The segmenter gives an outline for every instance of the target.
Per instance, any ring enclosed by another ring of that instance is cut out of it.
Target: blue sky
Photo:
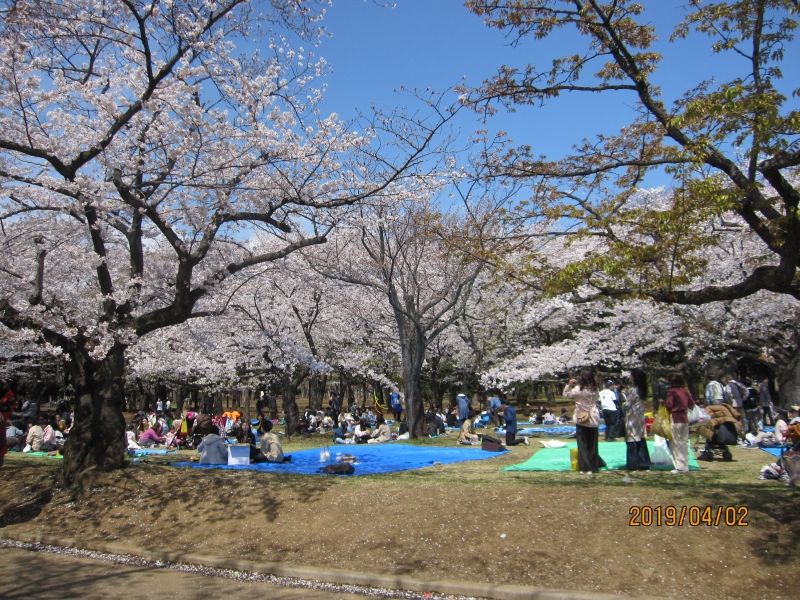
[[[512,48],[502,32],[486,27],[481,18],[469,12],[460,0],[395,0],[395,8],[389,8],[371,0],[335,0],[324,23],[332,35],[316,51],[330,63],[332,72],[327,79],[325,110],[349,119],[360,109],[367,112],[373,103],[385,107],[413,104],[408,97],[395,93],[400,87],[444,90],[462,81],[474,86],[493,74],[501,63],[520,65],[570,51],[573,39],[561,33],[546,41],[526,42],[522,47]],[[567,152],[572,144],[600,132],[613,133],[620,125],[629,121],[634,100],[630,95],[620,93],[615,95],[581,94],[562,97],[544,109],[523,107],[512,116],[503,111],[488,124],[489,130],[507,130],[516,143],[530,143],[537,152],[557,156]],[[646,18],[657,27],[662,40],[665,60],[656,77],[668,100],[675,100],[676,94],[711,76],[725,79],[733,65],[730,60],[711,54],[706,37],[669,44],[665,40],[682,14],[683,0],[648,0]],[[465,131],[482,126],[473,120],[464,118],[460,124]],[[792,84],[796,82],[787,65],[785,74]],[[549,62],[538,61],[539,66],[547,66]]]

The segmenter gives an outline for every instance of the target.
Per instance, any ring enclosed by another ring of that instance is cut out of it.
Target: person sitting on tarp
[[[282,445],[278,436],[272,433],[272,422],[269,420],[264,420],[259,431],[261,454],[260,459],[273,463],[281,463],[286,461],[283,453]]]
[[[357,444],[367,443],[371,436],[371,434],[368,423],[366,417],[362,417],[362,418],[356,425],[353,432],[353,438]]]
[[[204,437],[197,448],[200,453],[199,463],[204,464],[219,465],[228,463],[228,455],[227,448],[222,438],[217,433],[210,433]]]
[[[165,444],[166,438],[161,433],[161,425],[157,422],[153,424],[143,432],[141,434],[138,440],[138,444],[142,447],[150,447],[159,444]]]
[[[786,440],[786,436],[789,427],[788,423],[789,419],[787,411],[781,410],[778,414],[778,418],[775,423],[773,432],[760,431],[756,434],[748,433],[745,435],[747,442],[750,446],[770,447],[781,446]]]
[[[458,438],[457,443],[461,445],[475,445],[480,443],[480,436],[475,432],[474,423],[474,411],[470,411],[467,419],[464,420],[461,427]]]
[[[367,443],[373,444],[386,442],[391,440],[391,430],[382,415],[377,417],[376,421],[377,427],[370,436]]]

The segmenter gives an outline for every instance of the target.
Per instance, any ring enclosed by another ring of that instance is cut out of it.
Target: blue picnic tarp
[[[229,469],[234,470],[249,470],[292,474],[319,475],[321,467],[336,463],[338,458],[344,455],[354,456],[355,475],[370,475],[424,468],[436,465],[491,458],[506,453],[482,451],[480,448],[425,446],[388,442],[381,444],[346,445],[333,445],[328,447],[330,459],[326,461],[320,461],[321,448],[291,452],[291,462],[277,464],[273,463],[260,463],[245,465],[205,465],[187,461],[172,464],[176,467]]]
[[[558,426],[547,426],[525,427],[519,428],[517,432],[517,436],[529,436],[548,435],[558,437],[574,437],[576,430],[575,425],[562,425]],[[496,433],[504,436],[506,432],[504,427],[495,428]],[[601,432],[605,431],[605,424],[601,423],[598,429]]]

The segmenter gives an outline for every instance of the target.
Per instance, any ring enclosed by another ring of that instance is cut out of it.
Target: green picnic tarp
[[[509,471],[570,471],[570,449],[578,447],[575,441],[562,448],[543,448],[537,451],[526,462],[508,466],[503,469]],[[620,470],[625,469],[626,461],[626,442],[605,442],[601,441],[598,445],[599,453],[606,463],[608,470]],[[692,452],[689,452],[689,470],[699,470],[700,468]],[[651,456],[653,452],[653,443],[648,440],[648,448]]]

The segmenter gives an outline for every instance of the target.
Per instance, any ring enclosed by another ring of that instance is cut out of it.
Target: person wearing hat
[[[501,406],[503,410],[503,417],[505,421],[506,439],[506,446],[511,446],[521,444],[529,445],[529,441],[527,437],[516,438],[516,434],[518,430],[516,412],[514,407],[510,405],[507,399],[503,398],[501,401]]]
[[[616,402],[617,398],[614,389],[614,382],[611,380],[606,380],[604,389],[599,392],[599,396],[603,418],[605,423],[605,441],[615,441],[618,429],[618,425],[619,413]]]

